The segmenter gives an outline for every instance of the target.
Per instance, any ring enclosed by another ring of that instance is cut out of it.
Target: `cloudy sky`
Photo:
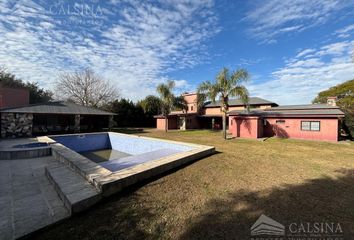
[[[156,85],[169,79],[175,80],[177,84],[176,92],[194,91],[201,81],[214,79],[218,71],[224,66],[231,69],[246,68],[252,76],[251,80],[247,85],[252,96],[262,97],[280,104],[291,104],[310,103],[319,91],[350,79],[354,79],[354,65],[351,58],[354,46],[354,1],[342,0],[270,0],[266,1],[202,0],[194,0],[128,1],[124,0],[88,1],[0,0],[0,64],[24,80],[37,82],[44,88],[53,89],[53,83],[61,72],[80,70],[86,68],[92,69],[116,85],[120,90],[121,96],[136,100],[155,93]]]

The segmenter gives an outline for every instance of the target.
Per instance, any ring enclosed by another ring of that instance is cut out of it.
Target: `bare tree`
[[[109,82],[93,72],[90,68],[80,72],[69,73],[65,73],[60,75],[55,87],[56,93],[60,98],[64,98],[85,106],[97,107],[101,106],[106,102],[111,101],[115,99],[119,96],[117,88],[116,88]]]

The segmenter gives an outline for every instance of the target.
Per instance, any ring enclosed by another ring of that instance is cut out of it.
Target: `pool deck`
[[[22,149],[10,149],[14,145],[38,142],[48,142],[51,156],[23,159],[0,159],[0,239],[18,239],[38,230],[69,217],[73,214],[88,209],[103,198],[116,193],[137,182],[165,172],[169,170],[214,153],[215,148],[208,146],[135,136],[129,136],[130,138],[159,141],[166,143],[182,144],[190,147],[189,151],[163,151],[151,152],[143,156],[137,156],[133,165],[128,161],[122,170],[120,165],[112,171],[105,168],[48,137],[26,139],[0,140],[1,149],[9,149],[15,153]],[[151,161],[146,161],[148,156]],[[122,135],[117,133],[113,134]]]
[[[42,158],[15,160],[0,160],[0,239],[16,239],[21,237],[41,228],[71,216],[69,212],[58,195],[54,188],[45,175],[45,167],[56,165],[58,162],[51,157],[42,157]]]

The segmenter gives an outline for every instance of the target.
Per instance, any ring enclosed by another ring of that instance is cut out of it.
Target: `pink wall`
[[[164,130],[165,130],[165,119],[163,118],[157,118],[156,121],[157,125],[156,123],[157,129]],[[172,118],[168,119],[168,129],[177,129],[177,119],[175,118]]]
[[[25,106],[29,104],[29,91],[25,89],[13,88],[6,88],[0,87],[0,109],[3,108],[18,107]]]
[[[280,118],[267,118],[267,124],[264,128],[264,136],[276,136],[288,138],[306,139],[317,140],[334,141],[338,141],[338,119],[334,118],[327,118],[329,119],[321,118],[314,118],[310,119],[302,118],[281,118],[286,122],[283,124],[277,124],[276,121]],[[320,121],[320,131],[307,131],[301,130],[301,121]]]
[[[257,117],[238,117],[230,116],[229,119],[229,130],[234,137],[249,138],[257,138],[262,136],[260,135],[262,132],[259,128],[259,124],[257,123],[261,122],[259,118]]]
[[[269,137],[274,136],[286,138],[306,139],[315,140],[334,141],[338,141],[338,119],[334,118],[266,118],[266,125],[264,125],[264,120],[257,117],[251,116],[253,117],[229,116],[229,130],[234,137],[252,138]],[[301,121],[320,121],[320,131],[309,131],[301,130]],[[284,123],[276,123],[276,120],[284,120]]]
[[[188,107],[188,112],[191,113],[196,113],[198,109],[197,106],[197,94],[184,94],[183,96],[187,103]]]
[[[165,119],[159,118],[157,118],[156,121],[156,128],[162,130],[166,129],[165,128]]]

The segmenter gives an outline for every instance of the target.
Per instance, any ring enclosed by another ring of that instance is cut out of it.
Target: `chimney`
[[[327,105],[332,106],[336,106],[337,98],[338,97],[327,97]]]

